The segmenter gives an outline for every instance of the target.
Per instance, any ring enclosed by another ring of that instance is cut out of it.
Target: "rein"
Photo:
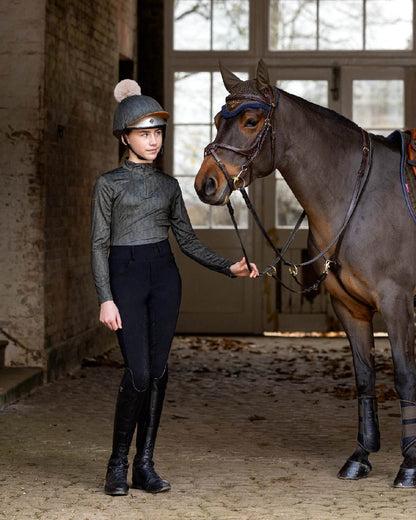
[[[246,205],[267,242],[272,248],[277,256],[274,262],[258,275],[272,277],[288,290],[298,294],[303,294],[316,291],[327,276],[330,269],[334,272],[340,284],[349,295],[357,300],[354,296],[347,291],[337,273],[340,266],[337,257],[346,228],[356,208],[371,169],[372,159],[372,142],[370,136],[365,130],[361,129],[363,142],[362,147],[362,158],[350,203],[342,224],[332,241],[323,250],[319,250],[312,235],[313,246],[320,251],[314,258],[301,263],[295,264],[286,260],[284,256],[307,214],[303,211],[284,247],[280,250],[275,246],[271,238],[265,229],[247,193],[243,176],[262,148],[269,130],[271,134],[271,154],[272,162],[274,157],[275,135],[272,124],[273,113],[279,102],[279,91],[271,87],[265,97],[270,97],[270,104],[265,106],[264,99],[254,95],[229,96],[226,101],[239,101],[244,98],[251,102],[241,104],[237,109],[227,112],[227,105],[223,105],[221,113],[226,119],[237,115],[246,108],[261,108],[268,109],[268,114],[253,146],[248,149],[240,149],[224,143],[212,142],[205,148],[204,155],[212,155],[216,163],[223,173],[231,192],[238,189],[242,195]],[[301,283],[297,278],[299,268],[312,264],[321,258],[325,260],[323,271],[312,285],[297,291],[291,288],[278,278],[276,266],[281,262],[289,268],[289,272],[295,280],[298,285],[302,287]],[[217,148],[226,149],[248,157],[241,167],[238,175],[232,178],[216,152]],[[227,203],[228,210],[249,270],[251,272],[251,267],[234,214],[234,210],[229,199]],[[335,252],[330,259],[326,259],[325,254],[336,244]]]

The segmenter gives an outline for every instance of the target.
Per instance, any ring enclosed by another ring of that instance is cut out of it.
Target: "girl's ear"
[[[127,138],[126,140],[126,135],[124,134],[121,135],[121,139],[122,145],[123,143],[126,147],[128,145]]]

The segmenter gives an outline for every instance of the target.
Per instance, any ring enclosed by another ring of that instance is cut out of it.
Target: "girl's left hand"
[[[250,263],[252,271],[250,272],[248,268],[247,263],[244,256],[241,261],[235,263],[230,266],[230,270],[232,274],[238,277],[246,277],[255,278],[259,276],[259,272],[257,267],[254,263]]]

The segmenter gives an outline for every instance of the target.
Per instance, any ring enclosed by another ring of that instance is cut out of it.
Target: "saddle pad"
[[[416,129],[412,129],[404,132],[410,136],[410,137],[407,149],[408,155],[406,163],[404,169],[404,179],[405,189],[407,193],[409,201],[413,211],[414,219],[416,214]]]
[[[401,143],[401,182],[404,196],[410,213],[416,224],[416,129],[412,129],[404,132],[397,130],[388,136],[388,139]]]

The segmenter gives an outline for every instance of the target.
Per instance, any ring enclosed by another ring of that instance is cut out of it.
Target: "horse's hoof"
[[[367,477],[370,472],[372,468],[371,464],[369,463],[358,462],[360,461],[347,460],[346,462],[339,472],[337,476],[339,479],[348,480],[358,480]]]
[[[398,488],[416,488],[416,468],[400,468],[398,473],[394,481],[393,487]]]

